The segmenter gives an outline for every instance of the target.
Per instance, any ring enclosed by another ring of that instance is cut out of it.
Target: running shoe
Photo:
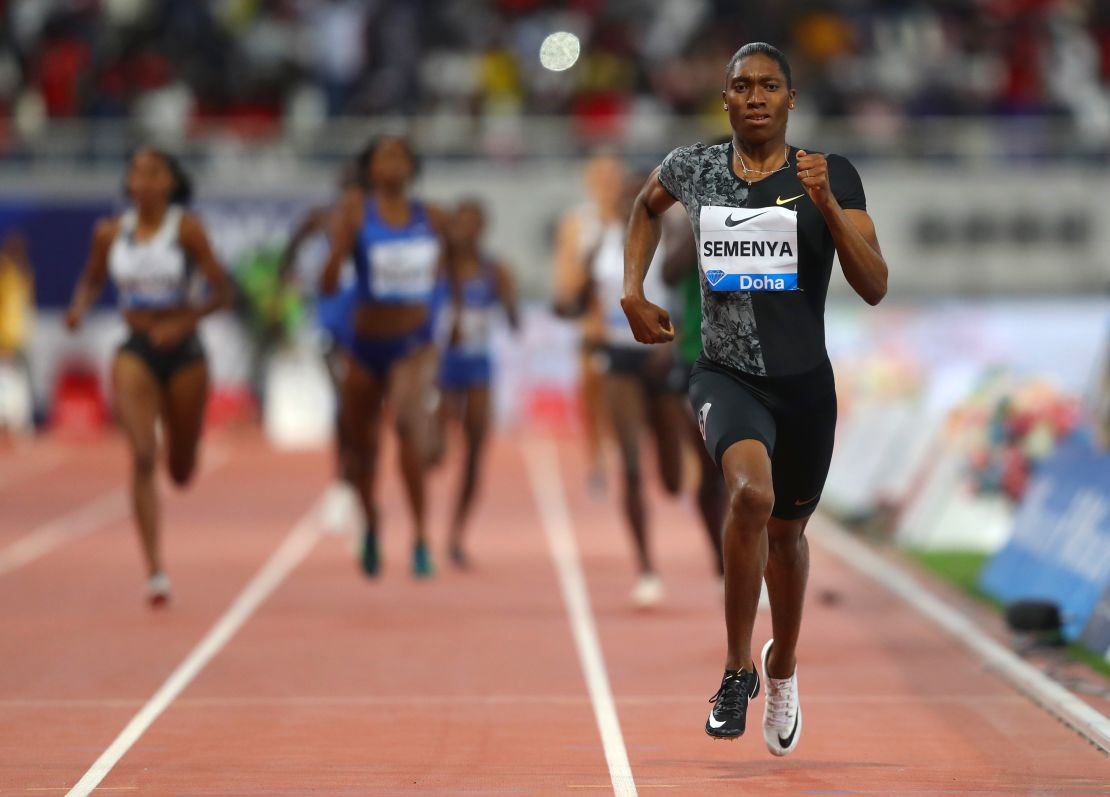
[[[152,608],[161,608],[165,607],[169,604],[171,597],[171,589],[169,579],[164,573],[159,572],[152,575],[149,579],[147,585],[147,603]]]
[[[470,570],[470,562],[469,558],[461,544],[454,543],[449,546],[448,552],[449,560],[458,570]]]
[[[434,574],[434,567],[426,542],[418,542],[414,544],[412,562],[412,573],[415,578],[431,578]]]
[[[650,608],[659,604],[663,597],[663,587],[660,579],[655,573],[646,573],[641,575],[632,592],[632,601],[640,608]]]
[[[381,566],[377,528],[369,525],[364,532],[360,557],[360,565],[364,573],[369,577],[373,578],[379,574]]]
[[[789,678],[778,679],[767,676],[767,662],[774,639],[767,642],[762,651],[761,661],[766,683],[766,691],[763,722],[763,735],[769,751],[776,756],[785,756],[794,750],[798,743],[802,728],[802,714],[798,695],[797,668]]]
[[[716,739],[733,740],[743,735],[746,727],[746,714],[749,701],[758,695],[760,686],[759,675],[754,671],[741,670],[726,670],[719,691],[708,701],[714,704],[705,725],[705,732]]]

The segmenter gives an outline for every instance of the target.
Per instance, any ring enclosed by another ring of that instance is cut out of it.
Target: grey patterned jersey
[[[701,207],[758,208],[786,207],[797,212],[798,291],[712,291],[705,274],[701,272],[703,358],[751,375],[784,376],[805,372],[822,365],[827,358],[824,339],[824,307],[835,249],[824,219],[805,193],[796,174],[796,148],[789,148],[788,167],[750,184],[736,176],[731,166],[732,143],[708,146],[700,143],[675,149],[663,160],[658,177],[664,188],[684,205],[692,224],[699,254],[702,250]],[[858,173],[846,159],[833,155],[828,156],[830,183],[834,194],[844,209],[866,209],[866,202]]]

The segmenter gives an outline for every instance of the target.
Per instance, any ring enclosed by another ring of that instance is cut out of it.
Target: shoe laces
[[[766,702],[768,717],[771,724],[777,726],[787,726],[792,724],[797,705],[796,681],[793,677],[786,679],[774,679],[766,677]]]
[[[718,691],[707,701],[716,705],[713,714],[719,718],[740,719],[743,689],[742,678],[743,670],[735,673],[726,673]]]

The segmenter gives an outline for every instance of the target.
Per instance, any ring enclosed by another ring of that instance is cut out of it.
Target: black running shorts
[[[133,330],[127,340],[120,346],[119,350],[131,353],[140,359],[160,384],[165,388],[180,369],[205,359],[205,352],[198,335],[193,333],[171,347],[156,347],[145,333]]]
[[[771,377],[746,374],[706,360],[703,356],[695,365],[690,380],[689,397],[709,453],[720,468],[723,455],[729,447],[742,440],[758,440],[764,444],[771,458],[775,500],[772,516],[782,519],[796,519],[808,516],[815,510],[824,487],[832,457],[837,411],[834,379],[831,364],[827,361],[816,369],[801,374],[782,377]]]

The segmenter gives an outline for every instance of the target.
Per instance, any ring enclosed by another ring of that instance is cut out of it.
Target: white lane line
[[[259,607],[306,558],[319,538],[319,510],[323,502],[321,496],[292,528],[278,548],[201,641],[146,703],[76,784],[67,792],[67,797],[87,797],[175,699],[228,643]]]
[[[66,543],[73,541],[123,519],[129,512],[129,487],[119,487],[92,499],[69,513],[40,525],[0,551],[0,577],[45,556]],[[201,467],[202,474],[206,475],[226,464],[230,456],[225,449],[216,449],[204,461]]]
[[[636,797],[637,793],[603,657],[562,483],[555,445],[549,442],[533,442],[522,447],[533,492],[558,579],[602,742],[614,794],[618,797]]]
[[[15,467],[6,469],[0,473],[0,491],[4,491],[60,466],[63,462],[62,456],[57,452],[52,452],[40,460],[21,467]]]
[[[822,543],[822,547],[844,563],[873,579],[904,600],[913,608],[953,636],[1029,699],[1106,753],[1110,753],[1110,719],[984,633],[967,617],[925,589],[904,572],[880,556],[846,532],[834,526],[831,521],[822,524],[814,538]]]
[[[80,538],[125,517],[128,510],[128,489],[121,487],[94,498],[76,509],[60,517],[44,523],[0,551],[0,576],[7,574],[44,556],[67,542]]]

